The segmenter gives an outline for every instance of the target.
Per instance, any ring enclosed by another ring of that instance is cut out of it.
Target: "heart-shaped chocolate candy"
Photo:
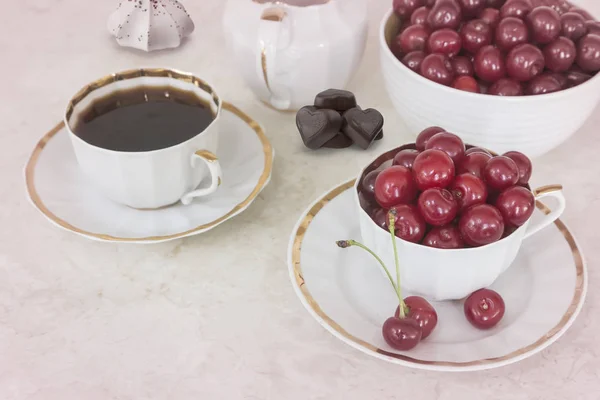
[[[367,149],[378,136],[382,134],[382,130],[384,123],[384,119],[380,112],[374,109],[361,110],[358,106],[345,112],[343,116],[346,123],[343,129],[343,132],[358,145],[363,149]]]
[[[323,147],[326,148],[339,149],[346,148],[352,146],[353,142],[350,138],[347,137],[344,133],[340,132],[335,137],[324,144]]]
[[[298,111],[296,117],[296,123],[302,139],[306,147],[313,149],[321,148],[324,144],[337,136],[341,129],[343,120],[340,114],[334,110],[326,109],[318,109],[312,106],[305,106]]]
[[[356,107],[357,104],[354,93],[344,90],[338,89],[328,89],[318,94],[315,98],[314,104],[317,108],[326,109],[332,109],[342,113],[349,109]]]

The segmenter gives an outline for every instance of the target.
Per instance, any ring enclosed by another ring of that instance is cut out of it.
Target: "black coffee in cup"
[[[192,92],[179,90],[172,87],[146,87],[142,86],[127,90],[116,91],[107,96],[95,100],[83,111],[75,122],[73,131],[75,135],[92,145],[110,150],[128,152],[140,152],[164,149],[184,142],[194,137],[203,131],[212,123],[216,116],[206,101],[202,99]]]

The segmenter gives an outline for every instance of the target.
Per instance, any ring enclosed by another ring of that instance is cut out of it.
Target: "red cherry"
[[[412,349],[418,345],[422,337],[422,331],[417,321],[410,318],[403,318],[389,317],[382,326],[382,334],[384,339],[389,346],[400,351],[407,351]]]
[[[426,145],[430,138],[437,134],[441,132],[446,132],[443,128],[435,126],[424,129],[417,137],[415,145],[417,150],[421,151],[425,150]]]
[[[422,245],[430,247],[444,249],[455,249],[464,248],[464,242],[457,227],[452,225],[447,225],[440,227],[433,227],[423,240]]]
[[[578,40],[587,33],[586,22],[584,18],[580,14],[572,12],[567,12],[561,16],[561,35],[570,39],[574,41]]]
[[[366,197],[364,192],[359,191],[358,193],[359,203],[362,209],[364,209],[371,216],[374,212],[374,205],[372,199],[370,199]]]
[[[467,155],[473,153],[479,152],[487,154],[491,157],[491,153],[487,150],[479,147],[471,147],[465,151],[465,155]]]
[[[413,175],[416,183],[419,190],[424,190],[435,187],[444,188],[448,186],[452,181],[454,177],[455,169],[453,161],[445,152],[438,150],[425,150],[418,155],[415,160],[413,166]]]
[[[505,304],[501,296],[495,291],[488,289],[481,289],[469,295],[464,304],[464,312],[467,319],[473,326],[479,329],[489,329],[497,325],[504,315],[505,311]]]
[[[434,149],[443,151],[449,156],[456,165],[461,161],[464,156],[465,150],[465,145],[463,141],[457,135],[447,132],[442,132],[435,135],[429,139],[426,146],[426,150]]]
[[[411,171],[407,168],[402,166],[396,165],[387,168],[380,172],[375,181],[375,188],[374,190],[375,198],[380,206],[387,209],[399,204],[406,204],[412,202],[416,195],[416,189],[414,180],[413,180]]]
[[[485,8],[486,4],[486,0],[458,0],[461,7],[463,16],[472,17],[477,15]]]
[[[460,33],[464,49],[469,52],[475,54],[484,46],[492,44],[492,34],[493,30],[488,23],[481,19],[475,19],[465,23],[462,27]]]
[[[505,96],[522,96],[524,93],[522,85],[518,81],[508,78],[502,78],[494,83],[488,90],[488,94],[492,95]]]
[[[584,71],[593,73],[599,71],[600,71],[600,35],[592,34],[588,34],[580,39],[577,46],[577,63]]]
[[[544,55],[540,49],[530,44],[526,43],[514,47],[508,54],[506,61],[506,69],[509,76],[519,81],[526,81],[530,80],[541,73],[544,69],[545,63]]]
[[[446,28],[457,29],[461,22],[462,13],[459,4],[454,0],[438,0],[432,8],[428,16],[427,23],[432,30],[436,30]]]
[[[416,9],[412,14],[410,19],[411,25],[426,25],[427,18],[430,12],[430,8],[424,6]]]
[[[519,179],[519,170],[517,164],[511,158],[504,156],[497,156],[491,158],[487,163],[483,171],[483,178],[486,184],[493,190],[501,191],[511,186],[516,185]]]
[[[397,39],[399,47],[403,53],[408,53],[414,51],[420,50],[424,50],[426,46],[430,33],[429,29],[427,27],[420,25],[412,25],[407,28],[398,35]]]
[[[486,6],[494,9],[498,9],[503,6],[506,1],[507,0],[486,0]]]
[[[457,174],[469,173],[479,178],[483,178],[483,171],[488,161],[492,158],[491,154],[482,152],[471,152],[473,153],[466,154],[457,168]]]
[[[479,204],[469,208],[462,213],[458,225],[460,233],[466,244],[473,246],[481,246],[493,243],[501,239],[504,229],[504,222],[501,213],[494,207],[488,204]]]
[[[564,74],[567,81],[566,87],[572,87],[580,85],[593,77],[589,74],[578,69],[572,68]]]
[[[500,50],[493,46],[489,45],[481,48],[477,53],[474,60],[474,69],[477,76],[481,79],[488,82],[494,82],[502,78],[506,75],[506,70],[504,58]]]
[[[600,35],[600,22],[598,21],[593,20],[589,20],[585,22],[585,26],[587,30],[587,33],[592,34]]]
[[[419,296],[410,296],[404,299],[404,301],[409,310],[406,317],[417,321],[422,330],[422,340],[428,337],[434,329],[436,327],[438,318],[435,310],[431,304],[425,299]],[[399,307],[396,307],[395,317],[399,317]]]
[[[528,28],[521,19],[514,17],[508,17],[501,20],[496,30],[495,37],[495,43],[501,50],[507,51],[520,44],[528,42],[529,36]]]
[[[375,182],[377,177],[381,171],[376,169],[376,170],[371,171],[365,175],[361,183],[362,193],[366,196],[367,200],[371,201],[375,199]]]
[[[535,208],[535,197],[529,190],[521,186],[513,186],[501,192],[496,201],[495,205],[503,216],[506,225],[521,226],[527,222],[532,215]]]
[[[388,229],[388,213],[383,209],[379,208],[374,211],[371,215],[372,220],[380,227],[387,231]]]
[[[504,238],[509,236],[513,233],[518,229],[518,227],[512,226],[506,226],[505,224],[505,229],[502,238]]]
[[[568,87],[569,82],[567,79],[566,75],[563,73],[550,72],[546,72],[545,74],[549,75],[558,82],[561,89],[561,90]]]
[[[475,93],[480,93],[481,91],[479,84],[473,77],[469,76],[460,76],[456,78],[452,85],[453,88],[464,91]]]
[[[489,83],[485,82],[481,80],[479,80],[478,83],[479,83],[479,87],[480,93],[484,94],[488,94],[487,93],[489,89]]]
[[[532,10],[532,6],[529,0],[508,0],[500,9],[500,14],[501,18],[511,17],[524,18]]]
[[[500,12],[498,9],[490,8],[486,8],[479,14],[479,18],[486,23],[494,30],[497,26],[501,18],[500,17]]]
[[[393,7],[394,11],[398,16],[406,18],[410,17],[414,10],[424,5],[424,0],[393,0]]]
[[[454,71],[455,76],[473,76],[474,72],[472,62],[467,57],[461,56],[457,56],[450,60]]]
[[[425,221],[415,206],[406,204],[395,206],[392,208],[396,211],[395,222],[395,235],[399,238],[414,243],[419,243],[425,235],[426,227],[426,223]]]
[[[527,156],[520,152],[515,151],[511,151],[504,154],[503,155],[513,160],[516,164],[518,168],[519,172],[519,177],[518,184],[523,186],[527,185],[532,174],[532,162]]]
[[[415,159],[419,153],[419,151],[412,149],[403,149],[396,154],[393,160],[392,165],[400,165],[412,170],[412,168]]]
[[[466,174],[457,175],[449,189],[452,193],[454,198],[455,198],[459,207],[459,213],[474,205],[486,203],[488,192],[486,186],[483,180],[470,173],[464,173]]]
[[[445,28],[436,31],[431,34],[428,39],[428,48],[431,53],[436,53],[443,54],[449,57],[453,57],[459,53],[462,47],[462,41],[460,35],[452,29]]]
[[[562,88],[562,83],[558,80],[554,74],[545,73],[541,75],[536,77],[529,82],[526,88],[526,93],[529,95],[537,95],[550,93],[560,91]]]
[[[416,73],[420,73],[420,67],[423,60],[426,56],[426,53],[422,51],[414,51],[405,55],[401,60],[403,64]]]
[[[547,44],[557,39],[562,29],[560,16],[552,7],[542,6],[534,9],[527,15],[526,20],[534,41],[541,44]]]
[[[417,204],[419,211],[427,223],[436,226],[441,226],[449,224],[456,216],[458,212],[458,204],[451,192],[445,189],[435,188],[431,188],[422,192],[418,199]]]
[[[420,68],[421,75],[428,79],[446,86],[450,85],[453,82],[454,74],[449,58],[441,54],[428,54],[422,62]]]

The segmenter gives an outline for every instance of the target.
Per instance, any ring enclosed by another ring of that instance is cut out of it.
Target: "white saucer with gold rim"
[[[490,369],[520,361],[539,352],[557,340],[572,325],[584,302],[587,286],[587,272],[582,253],[573,236],[562,221],[558,220],[552,225],[524,242],[512,266],[490,286],[504,297],[506,312],[500,323],[491,330],[481,331],[471,326],[464,317],[462,301],[432,302],[438,314],[438,325],[431,335],[409,352],[398,352],[387,345],[380,334],[383,322],[394,313],[397,303],[394,291],[370,255],[357,248],[340,249],[335,245],[335,240],[350,239],[361,240],[359,223],[352,191],[354,180],[334,188],[312,204],[301,217],[291,236],[288,253],[289,272],[295,291],[310,314],[328,331],[347,344],[367,354],[386,361],[418,369],[445,371],[468,371]],[[533,220],[539,219],[550,210],[539,202]],[[402,293],[406,297],[412,293]]]
[[[198,234],[209,230],[244,211],[256,198],[270,180],[274,155],[273,150],[261,126],[240,110],[231,104],[223,102],[219,156],[223,171],[223,181],[217,192],[204,198],[194,200],[190,205],[179,204],[155,210],[137,210],[114,202],[99,194],[79,169],[64,123],[58,125],[38,142],[25,168],[25,176],[28,194],[33,204],[46,218],[59,227],[94,240],[141,243],[156,243]]]

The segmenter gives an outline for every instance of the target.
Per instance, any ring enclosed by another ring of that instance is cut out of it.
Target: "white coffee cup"
[[[396,238],[402,286],[408,290],[436,301],[462,299],[479,289],[488,287],[512,264],[524,240],[546,227],[558,219],[565,209],[565,199],[560,185],[553,185],[533,190],[536,201],[546,197],[554,197],[558,204],[552,211],[544,209],[546,215],[534,223],[529,220],[509,235],[494,243],[479,247],[459,249],[439,249],[417,244]],[[382,154],[360,173],[354,187],[354,193],[362,238],[362,242],[377,254],[386,265],[395,280],[395,264],[390,233],[377,225],[362,207],[358,192],[361,179],[366,171],[373,170],[372,166],[379,166],[392,159],[399,150],[408,147],[404,146]]]
[[[70,100],[64,118],[78,163],[84,173],[103,195],[116,202],[136,209],[154,209],[174,204],[180,201],[184,204],[190,204],[194,198],[205,196],[215,192],[221,182],[222,174],[217,155],[218,151],[219,133],[218,128],[221,111],[221,101],[211,85],[191,74],[169,69],[149,68],[120,72],[100,79],[85,86]],[[174,89],[193,93],[207,104],[215,117],[207,128],[185,142],[169,147],[151,151],[135,152],[116,151],[89,144],[74,133],[73,128],[81,114],[95,100],[109,96],[117,91],[132,89],[138,87],[170,87]],[[207,181],[202,188],[197,188],[203,181]]]

